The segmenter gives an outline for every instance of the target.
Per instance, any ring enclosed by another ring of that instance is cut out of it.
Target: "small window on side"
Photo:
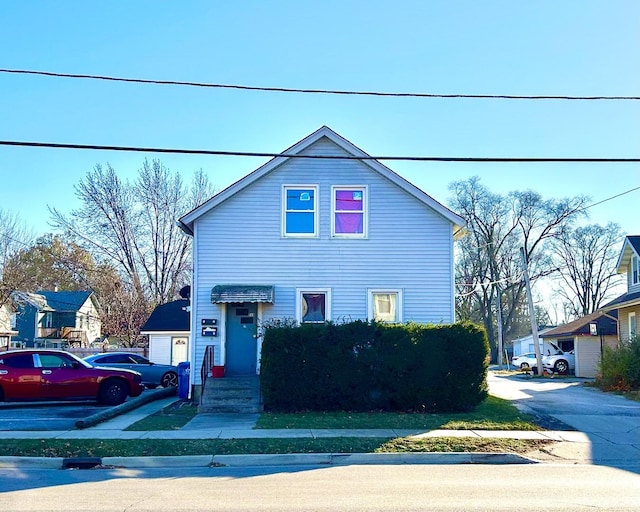
[[[368,299],[369,307],[369,319],[387,323],[397,323],[402,322],[402,294],[400,290],[369,290],[369,295]]]
[[[331,320],[330,291],[329,289],[313,290],[299,290],[297,292],[297,319],[299,323],[323,323]]]

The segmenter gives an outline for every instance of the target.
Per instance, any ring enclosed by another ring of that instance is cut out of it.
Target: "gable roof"
[[[622,307],[628,307],[633,306],[640,303],[640,291],[635,292],[623,294],[605,305],[600,310],[605,311],[615,310]]]
[[[95,306],[95,299],[92,291],[39,291],[36,293],[30,293],[20,292],[16,294],[17,300],[27,302],[41,311],[77,312],[85,303],[90,297]]]
[[[544,338],[554,338],[562,336],[590,335],[590,323],[597,323],[598,335],[617,335],[617,312],[613,312],[609,314],[605,314],[600,311],[597,311],[588,315],[549,330],[540,335]]]
[[[640,236],[630,236],[626,236],[616,267],[617,273],[626,273],[630,264],[632,255],[635,255],[640,258]]]
[[[190,332],[190,315],[188,309],[190,302],[184,299],[174,301],[159,305],[154,309],[149,318],[141,328],[141,333],[150,332]]]
[[[56,311],[78,311],[92,294],[91,291],[40,291],[36,293],[41,295],[46,299],[48,307]]]
[[[343,137],[326,126],[323,126],[314,132],[284,151],[282,156],[275,157],[265,164],[217,194],[179,219],[178,224],[185,233],[193,236],[193,225],[196,220],[232,196],[274,170],[289,160],[288,155],[298,155],[324,137],[330,140],[350,155],[356,157],[368,158],[360,161],[371,169],[383,176],[434,210],[454,225],[454,233],[458,232],[466,223],[464,219],[434,199],[419,188],[376,160]]]

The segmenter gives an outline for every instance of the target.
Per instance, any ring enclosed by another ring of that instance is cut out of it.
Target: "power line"
[[[575,213],[580,212],[586,210],[593,207],[604,203],[622,196],[640,189],[640,186],[638,186],[615,195],[604,199],[595,203],[593,203],[584,207],[575,211],[577,212]]]
[[[190,149],[104,145],[19,141],[0,140],[1,146],[35,147],[61,149],[99,150],[133,152],[184,154],[201,155],[282,158],[291,158],[345,160],[427,161],[442,162],[474,162],[497,163],[640,163],[640,158],[584,158],[570,157],[566,158],[550,157],[452,157],[446,156],[442,157],[430,156],[380,156],[324,155],[296,154],[261,152],[249,152],[214,150]]]
[[[366,91],[320,89],[277,87],[254,86],[170,80],[163,80],[117,77],[112,76],[85,74],[52,72],[36,70],[0,69],[2,73],[33,75],[62,78],[85,79],[146,84],[180,86],[271,92],[313,94],[394,97],[430,98],[453,99],[496,99],[519,100],[612,100],[635,101],[640,100],[640,96],[604,96],[542,95],[506,95],[484,94],[448,94],[426,93]]]

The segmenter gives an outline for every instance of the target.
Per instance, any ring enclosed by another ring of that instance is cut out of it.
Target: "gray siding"
[[[367,288],[403,289],[403,321],[453,322],[452,249],[452,223],[361,162],[353,160],[319,160],[291,159],[264,177],[233,196],[197,220],[195,226],[195,325],[198,331],[200,318],[216,318],[222,322],[219,306],[210,303],[210,291],[216,284],[260,284],[275,285],[274,305],[264,304],[261,319],[295,317],[296,288],[332,288],[331,320],[365,319],[367,315]],[[286,184],[319,185],[319,237],[311,239],[281,237],[281,215],[282,187]],[[331,185],[368,185],[368,239],[331,239]],[[196,331],[195,362],[202,361],[204,345],[220,343],[224,333],[222,329],[218,338],[203,338]],[[306,150],[314,153],[335,154],[343,151],[327,139],[322,139]],[[221,353],[217,349],[216,364]]]

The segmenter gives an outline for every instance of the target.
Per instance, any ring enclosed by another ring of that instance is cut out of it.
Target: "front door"
[[[243,375],[255,375],[257,363],[257,303],[242,303],[240,304],[227,304],[226,327],[226,363],[225,374],[230,376]]]

